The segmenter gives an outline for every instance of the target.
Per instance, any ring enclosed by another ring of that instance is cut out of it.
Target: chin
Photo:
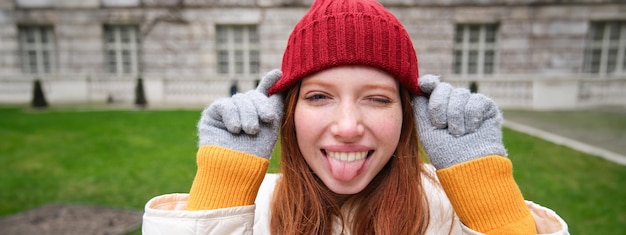
[[[337,194],[348,195],[356,194],[362,191],[369,183],[369,181],[365,182],[361,182],[364,180],[357,180],[348,182],[344,182],[333,179],[331,179],[330,182],[324,181],[324,182],[329,189],[333,192]]]

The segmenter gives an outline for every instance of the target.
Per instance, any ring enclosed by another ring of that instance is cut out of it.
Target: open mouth
[[[327,151],[323,149],[322,150],[323,154],[329,158],[332,158],[340,161],[347,162],[351,162],[355,161],[362,160],[370,156],[374,151],[372,150],[368,151],[346,152],[341,152]]]

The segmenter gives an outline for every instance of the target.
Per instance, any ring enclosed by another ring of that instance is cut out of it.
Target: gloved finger
[[[211,110],[215,108],[214,106],[209,106],[202,111],[201,118],[197,125],[198,129],[200,130],[204,130],[211,127],[216,127],[219,129],[226,130],[226,128],[222,120],[221,121],[221,117],[217,118],[211,117],[214,116],[210,113],[214,112]]]
[[[433,126],[442,129],[448,126],[448,105],[451,93],[454,88],[450,84],[446,83],[439,83],[431,94],[429,98],[428,111],[431,117]]]
[[[472,94],[469,99],[466,106],[467,112],[465,121],[466,123],[466,130],[468,133],[472,133],[479,129],[484,122],[489,119],[496,117],[499,111],[496,104],[493,100],[488,97],[481,94]]]
[[[263,122],[268,123],[273,121],[277,117],[276,113],[272,107],[272,104],[267,96],[255,90],[245,93],[249,98],[253,104],[256,110],[259,119]]]
[[[241,124],[241,128],[245,133],[253,135],[258,133],[259,129],[260,129],[259,124],[259,118],[257,113],[256,108],[250,97],[244,94],[239,93],[234,95],[233,95],[232,99],[234,104],[237,106],[239,116]]]
[[[269,94],[268,93],[268,90],[279,80],[282,75],[281,71],[277,69],[275,69],[265,74],[256,89],[259,92],[265,95]]]
[[[466,134],[465,120],[466,116],[466,112],[474,112],[474,110],[467,110],[466,105],[470,97],[470,90],[463,88],[456,88],[451,92],[448,105],[448,116],[447,114],[448,122],[448,132],[454,136],[461,136]]]
[[[268,120],[261,120],[265,122],[270,122],[275,121],[273,122],[278,122],[281,120],[283,113],[283,98],[281,94],[275,94],[269,97],[269,102],[271,109],[271,114],[274,116],[271,118],[266,119]]]
[[[430,129],[433,129],[432,121],[430,117],[430,115],[428,111],[428,102],[429,102],[428,98],[422,96],[418,96],[414,98],[413,99],[413,110],[415,115],[417,119],[416,121],[418,125],[418,133],[422,133]]]
[[[425,94],[431,94],[438,85],[439,85],[440,81],[439,76],[430,74],[426,74],[418,79],[418,85],[421,92]]]
[[[212,119],[222,123],[230,133],[238,134],[241,130],[241,121],[239,115],[237,106],[232,102],[232,98],[220,98],[214,102],[207,108],[208,112],[208,116]]]

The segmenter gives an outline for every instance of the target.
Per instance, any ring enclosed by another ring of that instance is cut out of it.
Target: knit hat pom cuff
[[[359,65],[368,66],[380,69],[389,73],[414,94],[421,94],[418,87],[418,72],[417,57],[409,35],[399,21],[378,2],[370,0],[344,0],[322,1],[318,0],[295,27],[291,34],[283,58],[282,65],[283,77],[268,91],[272,94],[284,91],[302,79],[317,72],[330,68],[346,65]]]

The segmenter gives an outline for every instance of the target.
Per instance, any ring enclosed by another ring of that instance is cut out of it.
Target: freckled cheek
[[[303,138],[310,138],[310,136],[314,136],[321,128],[322,118],[321,112],[317,112],[311,111],[304,109],[300,109],[296,108],[294,115],[294,120],[297,137],[299,141]]]
[[[383,113],[379,115],[373,116],[369,126],[375,129],[375,133],[381,138],[392,140],[390,139],[399,139],[400,134],[402,126],[402,117],[401,113],[397,113],[391,112],[393,113]]]

